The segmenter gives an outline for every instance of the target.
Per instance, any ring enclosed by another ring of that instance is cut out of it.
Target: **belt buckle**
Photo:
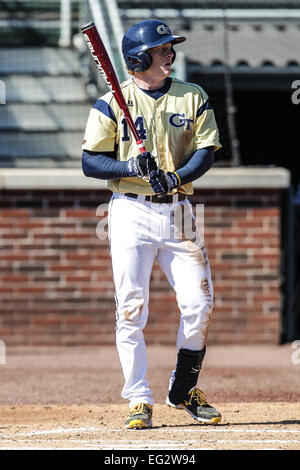
[[[156,196],[157,200],[158,203],[163,204],[169,203],[169,200],[170,196],[168,195],[166,195],[159,198],[158,196]]]
[[[162,197],[160,197],[157,195],[153,195],[151,198],[151,202],[163,204],[168,203],[166,204],[173,203],[173,195],[166,195]]]

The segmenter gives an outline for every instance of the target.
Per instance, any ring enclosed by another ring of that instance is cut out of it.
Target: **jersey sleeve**
[[[85,132],[82,144],[82,149],[99,152],[115,151],[117,120],[114,112],[110,104],[109,95],[106,95],[102,98],[98,99],[90,111],[85,130]]]
[[[194,148],[198,149],[210,146],[213,146],[215,151],[222,147],[219,140],[219,132],[215,117],[215,115],[208,96],[204,90],[200,89],[199,95],[200,99],[197,105],[196,119],[195,123],[194,134]]]

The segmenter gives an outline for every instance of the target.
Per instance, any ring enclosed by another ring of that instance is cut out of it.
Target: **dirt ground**
[[[0,365],[1,384],[0,393],[0,450],[12,449],[25,450],[29,449],[140,450],[195,450],[204,449],[237,450],[271,449],[300,450],[300,362],[291,343],[281,346],[244,345],[226,346],[209,346],[199,380],[198,385],[206,394],[209,402],[222,413],[222,422],[216,426],[203,425],[195,421],[183,411],[171,409],[164,404],[170,373],[175,364],[176,353],[174,348],[165,346],[148,346],[148,379],[153,390],[155,401],[152,430],[125,430],[124,423],[128,409],[127,403],[120,398],[123,380],[115,347],[43,347],[7,348],[5,364]]]

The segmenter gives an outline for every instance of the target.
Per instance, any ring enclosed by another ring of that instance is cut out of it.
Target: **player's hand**
[[[173,189],[180,185],[180,181],[176,173],[172,172],[165,172],[159,168],[159,170],[150,172],[150,184],[153,190],[157,194],[164,195],[169,193]]]
[[[133,157],[128,160],[128,169],[131,176],[135,176],[141,178],[145,178],[149,179],[151,171],[157,171],[157,165],[154,156],[149,152],[145,152],[147,153],[140,154],[136,157]]]

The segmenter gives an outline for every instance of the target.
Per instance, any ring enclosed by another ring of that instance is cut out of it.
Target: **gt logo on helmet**
[[[157,32],[160,34],[171,34],[171,32],[168,26],[167,26],[163,24],[162,24],[157,27]]]

